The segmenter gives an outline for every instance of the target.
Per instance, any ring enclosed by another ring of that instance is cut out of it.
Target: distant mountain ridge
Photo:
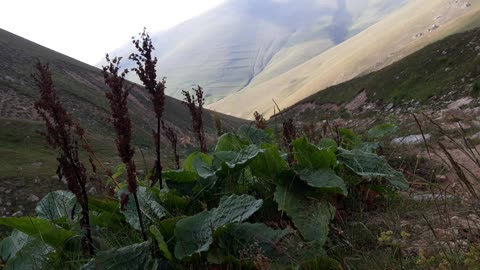
[[[204,87],[207,95],[207,102],[214,102],[242,90],[254,81],[257,83],[271,79],[292,69],[328,49],[333,47],[365,29],[396,9],[404,5],[407,0],[297,0],[293,1],[283,0],[247,0],[239,1],[231,0],[204,14],[183,23],[167,31],[152,34],[159,62],[158,67],[161,74],[167,77],[168,94],[178,98],[182,89],[188,89],[199,84]],[[133,45],[127,44],[120,49],[113,51],[112,55],[127,56]]]
[[[365,30],[343,42],[313,57],[304,63],[276,76],[260,80],[262,74],[258,76],[245,88],[219,101],[209,105],[209,108],[233,115],[245,118],[252,118],[252,111],[258,111],[268,117],[274,113],[273,98],[282,109],[289,107],[305,98],[326,88],[385,67],[436,41],[448,36],[480,25],[480,0],[471,1],[461,0],[431,0],[427,1],[411,0],[410,1]],[[265,74],[271,67],[266,67]]]

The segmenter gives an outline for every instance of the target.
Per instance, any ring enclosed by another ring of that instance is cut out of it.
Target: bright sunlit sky
[[[143,0],[139,1],[131,0],[14,0],[2,2],[2,13],[0,17],[0,28],[16,34],[47,47],[92,65],[103,58],[105,54],[129,42],[131,37],[141,32],[144,26],[151,32],[169,29],[175,25],[200,14],[220,4],[224,0]]]

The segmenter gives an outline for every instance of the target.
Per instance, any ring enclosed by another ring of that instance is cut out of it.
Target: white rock
[[[394,138],[392,141],[392,144],[399,145],[413,145],[420,144],[424,142],[423,136],[421,134],[419,135],[410,135],[410,136]],[[425,134],[425,140],[427,140],[427,141],[431,139],[431,135],[429,134]]]
[[[23,212],[22,211],[18,211],[14,213],[13,212],[12,217],[19,217],[23,216]]]
[[[37,202],[41,199],[39,197],[33,194],[29,195],[27,199],[29,200],[27,201],[33,202]]]
[[[413,200],[418,201],[426,201],[443,200],[451,200],[456,198],[455,196],[451,195],[433,194],[418,194],[413,196]]]

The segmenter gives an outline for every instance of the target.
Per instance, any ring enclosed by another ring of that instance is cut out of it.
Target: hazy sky
[[[113,50],[130,41],[130,38],[140,32],[145,25],[150,32],[167,29],[179,23],[204,12],[220,4],[224,0],[143,0],[139,1],[131,0],[14,0],[2,2],[2,13],[0,17],[0,28],[9,31],[40,44],[90,64],[94,64],[103,58],[105,53]]]

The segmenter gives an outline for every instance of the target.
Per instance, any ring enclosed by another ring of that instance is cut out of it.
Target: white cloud
[[[223,0],[144,0],[140,1],[112,0],[84,0],[80,1],[64,0],[15,0],[2,2],[2,16],[0,16],[0,28],[4,29],[45,46],[90,64],[94,64],[104,56],[104,54],[122,45],[146,26],[150,32],[167,29],[179,23],[204,12],[223,2]]]

